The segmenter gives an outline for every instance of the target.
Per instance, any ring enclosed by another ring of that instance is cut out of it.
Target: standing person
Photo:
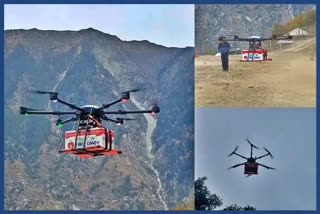
[[[229,69],[228,60],[229,52],[231,48],[230,44],[226,41],[225,42],[225,37],[220,37],[219,39],[220,43],[219,44],[218,49],[221,54],[222,67],[224,72],[227,72]]]

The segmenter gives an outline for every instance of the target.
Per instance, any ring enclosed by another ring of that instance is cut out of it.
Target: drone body
[[[249,158],[246,157],[237,153],[236,152],[239,147],[237,145],[233,152],[228,155],[229,157],[232,155],[236,155],[244,159],[246,159],[246,162],[238,164],[235,165],[228,168],[229,169],[235,168],[240,166],[244,165],[244,174],[248,177],[252,175],[257,175],[258,173],[258,167],[261,166],[268,169],[272,169],[274,170],[276,169],[257,162],[256,160],[260,159],[264,157],[269,156],[273,159],[273,155],[265,148],[264,149],[267,153],[261,156],[257,157],[253,157],[253,148],[258,149],[259,149],[258,147],[252,144],[249,140],[250,139],[246,139],[247,141],[250,145],[250,149],[251,153]]]
[[[242,50],[242,58],[239,62],[256,62],[269,61],[273,60],[268,57],[268,50],[262,48],[262,42],[269,40],[279,40],[292,39],[292,36],[282,37],[278,38],[276,37],[278,36],[274,35],[270,38],[262,38],[258,36],[251,36],[248,38],[238,38],[240,37],[235,35],[233,39],[223,39],[226,41],[245,41],[249,43],[249,47],[248,50]],[[219,41],[220,40],[226,37],[219,37]]]
[[[129,111],[125,110],[111,111],[104,111],[109,107],[121,102],[125,102],[130,99],[130,93],[139,91],[142,89],[133,89],[135,90],[126,91],[121,93],[121,97],[107,104],[103,104],[102,106],[88,105],[80,107],[62,100],[58,98],[58,92],[32,91],[33,93],[42,94],[49,94],[51,101],[60,103],[66,105],[74,111],[45,111],[32,109],[24,107],[20,107],[20,114],[27,116],[30,114],[35,114],[42,115],[46,114],[59,116],[59,118],[56,122],[56,126],[60,127],[64,124],[73,121],[77,121],[77,130],[65,131],[65,148],[59,151],[59,153],[69,153],[74,154],[82,158],[88,158],[98,156],[122,154],[120,150],[115,149],[114,144],[114,139],[115,133],[102,125],[101,122],[103,120],[115,123],[118,125],[122,125],[124,121],[135,120],[131,118],[110,118],[109,115],[150,113],[152,114],[159,113],[161,109],[157,106],[153,106],[151,110],[137,110]],[[62,120],[60,119],[60,115],[74,115],[68,119]]]

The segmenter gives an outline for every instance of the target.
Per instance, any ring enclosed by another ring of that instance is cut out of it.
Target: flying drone
[[[240,166],[244,165],[244,174],[246,174],[248,178],[249,176],[258,174],[258,166],[261,166],[265,168],[275,170],[275,168],[270,167],[260,163],[259,163],[255,161],[264,157],[269,156],[272,158],[273,158],[273,156],[268,149],[264,148],[264,149],[266,152],[267,153],[263,155],[258,157],[253,157],[253,148],[258,149],[260,149],[259,148],[251,143],[248,138],[246,139],[250,146],[251,150],[249,158],[245,157],[244,156],[237,153],[236,152],[239,147],[237,145],[233,152],[228,155],[229,157],[232,155],[236,155],[244,159],[246,159],[246,162],[238,164],[235,165],[228,168],[229,169],[235,168]]]
[[[262,38],[258,36],[252,36],[248,38],[239,38],[239,36],[235,35],[231,39],[227,39],[224,37],[218,37],[220,42],[223,38],[225,42],[226,41],[245,41],[249,43],[249,47],[248,50],[242,50],[242,58],[239,62],[254,62],[269,61],[273,60],[268,57],[268,50],[262,48],[262,42],[269,40],[283,40],[292,39],[292,36],[286,36],[278,37],[275,35],[269,38]]]
[[[65,101],[58,98],[58,92],[52,92],[33,90],[30,91],[37,94],[48,94],[52,102],[57,102],[67,106],[73,110],[71,111],[45,111],[23,107],[20,107],[20,114],[27,116],[32,114],[45,115],[57,115],[59,118],[56,122],[57,127],[61,127],[65,124],[72,121],[77,121],[77,130],[65,131],[65,149],[59,150],[59,153],[69,153],[74,154],[82,158],[89,158],[97,156],[122,154],[120,150],[115,149],[114,144],[114,132],[104,127],[101,123],[102,120],[112,122],[121,125],[126,121],[135,120],[131,118],[125,118],[119,117],[115,118],[111,118],[110,115],[142,114],[145,113],[155,114],[160,112],[160,108],[156,105],[149,110],[129,110],[105,111],[110,107],[121,102],[127,102],[130,98],[130,93],[139,91],[143,89],[134,89],[132,90],[121,92],[121,97],[107,104],[103,104],[102,106],[86,105],[80,107],[74,104]],[[74,115],[68,119],[62,120],[60,119],[61,115]]]

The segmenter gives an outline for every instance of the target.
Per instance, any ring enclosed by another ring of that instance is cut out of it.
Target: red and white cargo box
[[[121,154],[121,151],[114,148],[114,132],[111,131],[104,128],[92,128],[88,129],[85,146],[84,141],[86,130],[79,130],[77,135],[77,130],[67,131],[65,133],[65,149],[59,151],[59,153],[69,153],[74,154],[82,158],[89,158],[102,155],[114,155]],[[77,145],[75,145],[76,135],[77,137]]]
[[[256,61],[258,62],[268,60],[270,59],[267,59],[268,54],[268,50],[266,49],[260,49],[258,50],[254,50],[256,51],[250,50],[242,50],[242,60],[239,60],[243,62],[248,61]]]
[[[65,132],[65,149],[76,149],[80,149],[94,147],[100,147],[105,148],[106,146],[106,135],[107,130],[104,128],[91,128],[93,129],[88,129],[86,140],[86,144],[84,145],[85,136],[86,130],[79,130],[78,133],[77,140],[77,144],[76,148],[75,147],[75,142],[77,133],[76,130],[68,131]]]

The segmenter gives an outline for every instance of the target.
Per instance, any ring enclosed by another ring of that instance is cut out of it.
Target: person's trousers
[[[225,71],[229,70],[228,59],[228,54],[221,54],[222,67],[224,71]]]

